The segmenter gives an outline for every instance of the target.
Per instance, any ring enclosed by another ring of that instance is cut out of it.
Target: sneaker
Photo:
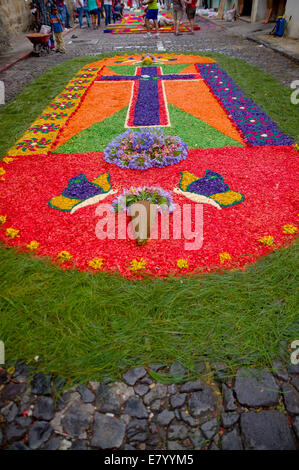
[[[148,32],[142,36],[145,38],[147,38],[151,37],[151,33]]]
[[[155,36],[155,37],[159,38],[157,37],[160,37],[160,34],[158,33],[156,33]]]

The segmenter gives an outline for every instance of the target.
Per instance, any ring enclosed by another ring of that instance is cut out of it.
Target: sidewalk
[[[26,37],[27,32],[23,32],[11,40],[11,47],[8,48],[6,53],[2,53],[0,56],[0,72],[9,67],[13,65],[17,62],[26,58],[31,55],[33,48],[32,44]],[[65,36],[73,32],[78,26],[76,23],[72,28],[64,31],[62,36]]]
[[[222,26],[233,35],[239,36],[256,42],[260,44],[284,55],[291,59],[299,62],[299,40],[291,39],[292,38],[274,36],[270,34],[274,27],[275,23],[263,24],[260,22],[252,23],[240,20],[233,22],[220,21],[213,19],[213,22]]]

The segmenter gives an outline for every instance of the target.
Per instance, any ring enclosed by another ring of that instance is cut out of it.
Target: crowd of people
[[[85,27],[83,23],[84,18],[86,18],[87,27],[95,29],[99,28],[101,23],[101,19],[105,19],[105,27],[122,18],[125,5],[124,0],[73,0],[73,11],[69,12],[67,5],[65,0],[33,0],[30,4],[31,10],[35,17],[37,31],[50,33],[50,48],[55,49],[56,42],[56,52],[65,54],[65,46],[63,38],[63,31],[70,28],[70,19],[71,15],[78,19],[80,28]],[[179,31],[179,26],[185,11],[190,24],[191,29],[190,33],[194,35],[194,22],[197,0],[134,0],[135,8],[144,9],[144,14],[145,26],[147,30],[145,37],[151,36],[151,29],[153,26],[156,31],[156,37],[159,37],[159,27],[174,24],[174,35],[182,35]],[[170,10],[172,4],[173,11],[173,20],[159,14],[159,8]],[[133,0],[126,0],[127,8],[133,8]]]

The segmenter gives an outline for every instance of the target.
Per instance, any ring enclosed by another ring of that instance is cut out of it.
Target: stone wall
[[[29,7],[30,0],[0,0],[0,53],[9,47],[10,44],[13,37],[23,32],[30,31],[34,19]],[[73,23],[73,0],[65,0],[70,14],[70,22]]]
[[[13,36],[14,35],[28,30],[30,26],[32,19],[32,15],[30,11],[29,5],[30,1],[20,0],[0,0],[0,15],[2,22],[5,26],[9,36]]]

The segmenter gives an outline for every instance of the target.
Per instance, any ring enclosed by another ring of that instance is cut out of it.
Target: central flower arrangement
[[[104,152],[104,158],[109,163],[113,163],[124,169],[135,169],[146,170],[152,167],[164,168],[164,167],[175,164],[187,158],[187,144],[183,142],[178,136],[166,136],[163,130],[159,129],[149,129],[145,128],[137,131],[128,130],[114,139],[106,148]]]
[[[147,201],[152,204],[156,205],[159,212],[163,212],[166,211],[170,213],[173,212],[174,206],[172,199],[169,193],[159,187],[149,187],[146,186],[142,187],[138,187],[136,188],[132,187],[128,190],[124,190],[122,195],[118,196],[112,203],[112,212],[121,212],[126,211],[130,214],[130,206],[138,202]]]
[[[122,195],[116,198],[113,202],[111,208],[112,212],[125,212],[134,219],[137,211],[139,219],[133,226],[136,240],[138,245],[143,245],[147,242],[156,219],[157,212],[166,212],[171,213],[174,209],[174,205],[171,196],[166,191],[159,187],[147,187],[145,186],[136,188],[132,187],[128,190],[124,190]],[[142,209],[140,214],[141,207]]]
[[[142,56],[142,65],[147,66],[148,66],[152,65],[155,60],[155,57],[151,54],[146,55]]]

